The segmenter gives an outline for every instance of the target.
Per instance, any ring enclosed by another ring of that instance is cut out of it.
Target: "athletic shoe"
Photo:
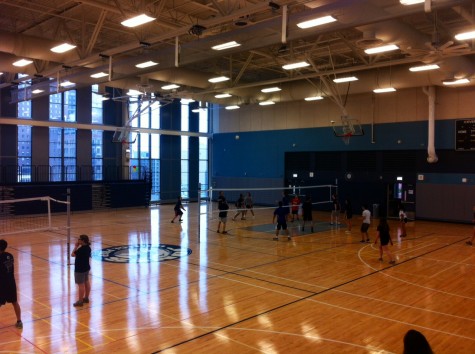
[[[83,305],[83,301],[78,301],[74,303],[73,306],[76,307],[82,307]]]
[[[365,243],[365,240],[361,240],[360,243]]]
[[[19,329],[22,329],[23,328],[23,324],[21,320],[19,321],[18,321],[15,323],[15,327]]]
[[[278,237],[273,237],[273,240],[278,240]]]
[[[173,219],[171,222],[172,223],[174,223]]]
[[[89,301],[90,303],[89,298],[85,297],[84,299],[83,297],[83,303],[89,303]]]
[[[394,260],[392,261],[390,261],[389,264],[394,264],[397,262]]]
[[[215,232],[220,233],[220,230],[219,229]]]
[[[468,245],[472,245],[472,242],[471,241],[467,241],[466,244]]]
[[[291,236],[288,236],[288,240],[290,241],[291,240]]]
[[[227,231],[223,231],[222,234],[227,234],[228,232]]]
[[[183,222],[182,218],[181,220],[180,218],[179,222]]]
[[[370,243],[370,239],[366,239],[366,243]]]

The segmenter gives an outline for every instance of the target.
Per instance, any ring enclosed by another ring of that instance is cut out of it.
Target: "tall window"
[[[189,136],[181,136],[181,193],[182,197],[187,198],[189,197]],[[188,104],[181,104],[181,131],[189,131],[189,108]]]
[[[63,128],[49,127],[49,149],[50,181],[76,181],[76,129],[70,128]],[[76,91],[72,90],[55,94],[49,96],[50,104],[49,119],[55,121],[76,122]]]
[[[31,126],[18,125],[18,149],[17,153],[18,175],[18,182],[31,182],[31,160],[32,156],[31,151]]]
[[[209,149],[208,146],[208,137],[199,137],[199,182],[201,185],[201,190],[205,191],[209,188],[208,161],[209,163],[208,154]],[[208,133],[209,129],[209,123],[208,110],[204,111],[200,110],[199,115],[199,133]],[[206,192],[202,192],[202,197],[206,197]]]
[[[160,134],[139,133],[136,142],[129,146],[130,152],[130,163],[129,168],[131,178],[143,178],[145,175],[151,179],[152,186],[151,201],[158,201],[160,198],[160,144]],[[136,101],[129,104],[129,118],[139,110],[143,110],[140,115],[131,122],[132,127],[148,128],[155,129],[160,129],[160,103],[157,101],[153,103],[145,110],[147,102],[142,102],[139,108],[140,102]]]
[[[103,130],[91,130],[92,138],[92,159],[91,163],[92,167],[92,176],[93,180],[102,180],[103,176],[102,170],[103,168]],[[92,86],[92,90],[91,121],[92,124],[103,124],[103,96],[97,92],[99,88],[97,84]]]

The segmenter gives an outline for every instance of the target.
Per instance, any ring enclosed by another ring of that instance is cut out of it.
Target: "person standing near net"
[[[217,233],[221,233],[220,232],[221,223],[223,225],[222,230],[222,234],[227,234],[226,227],[227,217],[229,206],[224,195],[224,192],[221,191],[218,198],[218,208],[219,212],[218,217],[219,219]]]
[[[390,229],[388,224],[386,218],[381,218],[378,225],[377,230],[377,235],[374,244],[377,244],[379,238],[380,242],[379,248],[380,256],[379,261],[383,261],[383,251],[388,255],[390,265],[395,263],[393,256],[388,247],[389,242],[393,246],[393,242],[390,235]]]
[[[467,245],[473,245],[473,243],[475,240],[475,206],[473,206],[473,223],[474,225],[473,230],[473,234],[471,238],[471,240],[466,242]]]
[[[253,201],[252,196],[250,192],[248,192],[245,198],[244,203],[246,208],[245,215],[246,216],[249,211],[254,219],[255,215],[253,209]]]
[[[295,218],[298,222],[299,220],[299,214],[298,214],[301,202],[301,201],[298,195],[295,195],[293,199],[292,197],[291,204],[292,211],[291,213],[292,217],[291,222],[294,222]]]
[[[352,220],[353,212],[351,202],[349,198],[346,198],[345,201],[344,205],[345,210],[344,210],[346,222],[347,224],[347,230],[344,232],[347,233],[351,233],[352,225]]]
[[[2,239],[0,241],[0,307],[6,303],[11,303],[14,309],[17,320],[15,327],[19,329],[23,329],[23,324],[21,318],[21,309],[17,299],[17,290],[15,278],[14,273],[14,259],[13,255],[6,251],[8,244],[6,240]]]
[[[407,236],[406,229],[406,224],[408,220],[407,217],[407,213],[406,215],[404,206],[401,205],[399,209],[399,216],[401,233],[400,236],[403,237]]]
[[[339,196],[335,193],[333,193],[331,199],[332,197],[332,208],[330,225],[336,224],[334,225],[339,225],[339,219],[341,207],[340,204],[338,197]]]
[[[284,190],[282,200],[282,205],[286,214],[286,220],[288,220],[290,213],[290,209],[291,201],[289,196],[289,192],[286,190]]]
[[[241,215],[241,220],[245,220],[245,212],[244,197],[241,193],[238,199],[235,204],[235,205],[237,209],[236,213],[233,218],[233,221],[235,221],[237,216],[239,216],[240,213]]]
[[[283,203],[280,200],[278,208],[277,207],[274,211],[272,224],[273,223],[274,225],[277,218],[276,233],[273,239],[278,240],[281,228],[284,231],[287,236],[289,241],[291,239],[287,226],[287,218],[288,214],[287,210],[283,207]]]
[[[171,221],[171,223],[175,223],[174,222],[177,217],[179,217],[179,222],[180,222],[184,221],[182,219],[183,211],[187,211],[186,210],[183,206],[182,202],[182,198],[183,197],[179,196],[177,201],[174,207],[175,216],[174,217]]]
[[[75,267],[74,272],[75,282],[78,286],[78,300],[72,306],[78,307],[82,307],[84,303],[89,303],[89,298],[91,287],[89,278],[91,251],[89,237],[83,233],[79,237],[71,254],[72,257],[75,257]]]
[[[361,243],[368,242],[369,244],[370,240],[368,230],[370,226],[371,220],[371,213],[368,209],[367,205],[363,205],[362,210],[363,208],[362,217],[362,223],[360,231],[361,231],[361,236],[362,238]]]
[[[303,220],[302,232],[304,230],[306,222],[310,222],[311,228],[311,232],[314,232],[314,225],[312,211],[312,203],[311,196],[307,196],[302,206]]]

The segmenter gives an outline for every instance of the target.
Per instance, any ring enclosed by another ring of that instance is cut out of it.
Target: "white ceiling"
[[[58,91],[57,83],[69,79],[78,87],[95,83],[126,89],[137,89],[170,97],[181,97],[227,104],[248,104],[270,99],[278,101],[300,100],[307,96],[368,92],[375,88],[390,86],[400,88],[441,84],[441,80],[452,77],[471,77],[475,74],[474,45],[471,41],[459,42],[454,39],[455,34],[475,25],[475,1],[449,0],[426,0],[426,4],[404,6],[397,0],[284,0],[280,1],[242,0],[148,0],[2,0],[0,4],[0,71],[0,87],[10,87],[22,97],[29,98],[16,88],[20,82],[15,76],[18,72],[29,74],[33,87],[47,88],[43,94]],[[338,22],[303,30],[297,27],[297,23],[314,17],[332,15]],[[120,22],[141,12],[157,18],[153,22],[134,28],[125,28]],[[401,49],[386,54],[368,55],[363,52],[369,45],[396,43]],[[434,61],[441,67],[436,72],[410,73],[408,67]],[[65,55],[52,53],[49,49],[64,40],[78,47]],[[334,85],[332,79],[350,73],[360,79],[354,83]],[[282,65],[303,60],[310,62],[309,67],[291,71],[282,70]],[[214,51],[210,47],[232,40],[239,42],[242,46],[223,51]],[[23,68],[17,68],[11,64],[20,57],[33,59],[35,63]],[[207,79],[219,75],[229,76],[231,80],[218,84],[210,84]],[[138,69],[134,65],[151,59],[160,64],[147,69]],[[277,93],[264,95],[260,90],[265,87],[278,85],[283,90]],[[160,88],[171,82],[181,86],[174,93]],[[90,74],[103,71],[111,75],[100,79],[91,79]],[[203,26],[201,36],[191,32],[192,26]],[[233,97],[219,100],[213,96],[225,92]]]

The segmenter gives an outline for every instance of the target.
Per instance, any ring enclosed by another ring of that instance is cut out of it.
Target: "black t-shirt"
[[[75,261],[75,272],[82,273],[86,272],[90,270],[90,265],[89,260],[91,256],[91,250],[90,246],[86,245],[85,245],[78,248],[75,253],[76,254]]]
[[[6,302],[16,302],[17,300],[16,284],[14,276],[14,259],[13,255],[7,252],[0,253],[0,305],[2,305]]]
[[[225,198],[223,197],[219,197],[218,200],[218,210],[220,210],[219,215],[219,217],[227,217],[227,211],[229,208],[229,206]]]
[[[384,226],[380,225],[377,227],[377,231],[379,231],[380,237],[380,241],[382,245],[386,245],[389,243],[390,237],[390,232],[389,226]]]

